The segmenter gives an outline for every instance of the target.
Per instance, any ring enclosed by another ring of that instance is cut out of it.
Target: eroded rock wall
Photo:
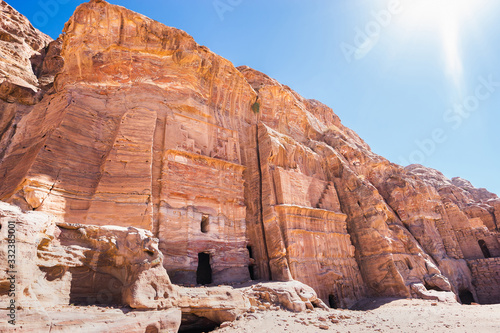
[[[50,215],[40,212],[23,212],[17,207],[4,203],[0,203],[1,258],[6,264],[8,257],[8,244],[14,244],[16,249],[14,254],[13,265],[2,271],[0,278],[0,296],[4,305],[9,303],[11,287],[9,271],[13,271],[15,277],[14,290],[16,303],[20,308],[47,307],[72,304],[126,304],[136,308],[171,308],[176,293],[162,264],[163,255],[158,248],[158,240],[152,237],[152,232],[132,227],[110,226],[102,227],[78,224],[56,223]],[[157,298],[158,289],[161,289],[162,299]]]
[[[64,61],[52,88],[28,115],[12,126],[13,132],[4,134],[6,151],[1,164],[5,181],[2,185],[2,198],[23,208],[50,212],[61,222],[90,224],[131,226],[152,230],[160,239],[161,249],[167,256],[165,263],[176,283],[195,284],[198,253],[209,253],[215,283],[246,280],[249,276],[246,245],[243,165],[239,134],[245,131],[254,117],[249,108],[255,93],[231,63],[197,44],[184,32],[166,26],[121,7],[97,1],[79,6],[65,28],[61,41],[60,54]],[[202,218],[207,224],[205,232],[201,230]],[[14,130],[29,127],[32,122],[32,131]]]
[[[174,283],[185,285],[242,282],[252,278],[281,281],[300,280],[315,289],[319,298],[333,306],[348,307],[365,296],[424,296],[428,289],[459,294],[469,292],[475,300],[485,299],[476,292],[480,275],[472,261],[500,255],[499,234],[500,198],[459,178],[450,180],[434,170],[418,166],[402,168],[373,153],[361,138],[345,126],[330,108],[314,100],[308,100],[268,76],[245,66],[236,69],[230,62],[196,43],[186,32],[165,26],[141,15],[103,1],[94,0],[79,6],[64,28],[64,34],[52,43],[20,17],[9,25],[21,24],[19,35],[28,37],[1,42],[2,53],[14,47],[20,67],[12,75],[20,79],[8,81],[0,102],[0,199],[25,209],[51,213],[66,235],[75,233],[70,224],[97,226],[114,233],[110,225],[147,230],[159,240],[159,249],[164,256],[163,267],[144,271],[126,294],[139,307],[152,300],[140,298],[136,290],[149,289],[147,295],[160,292],[142,284],[165,267]],[[83,284],[89,272],[79,268],[71,268]],[[26,95],[8,87],[21,84],[31,92]],[[59,274],[50,266],[45,274]],[[13,10],[3,5],[3,12]]]
[[[478,301],[481,303],[486,304],[498,303],[500,299],[500,258],[496,258],[467,260],[468,266],[470,267],[475,286]]]
[[[32,58],[45,52],[44,50],[52,40],[51,38],[33,27],[26,17],[19,13],[4,1],[0,1],[0,58],[4,59],[0,63],[0,99],[7,101],[13,101],[17,100],[25,104],[32,104],[38,101],[40,96],[36,94],[39,90],[39,85],[38,78],[32,70]],[[0,126],[5,119],[4,114],[0,119]]]
[[[410,284],[425,283],[431,288],[451,289],[449,281],[394,212],[377,189],[362,172],[378,165],[394,172],[388,161],[372,153],[367,145],[354,133],[342,125],[331,109],[316,101],[306,100],[287,87],[261,73],[246,67],[239,67],[258,95],[260,124],[258,128],[259,134],[260,170],[262,177],[262,199],[264,227],[272,239],[267,239],[271,268],[277,270],[272,279],[287,278],[286,274],[292,262],[296,269],[292,277],[307,279],[319,292],[324,300],[340,298],[343,306],[367,295],[411,296]],[[333,216],[338,228],[308,239],[301,239],[296,243],[313,252],[309,254],[286,247],[290,239],[289,234],[298,232],[297,227],[286,220],[298,219],[306,232],[319,233],[313,224],[307,225],[315,215],[322,216],[322,227],[328,230],[329,216]],[[313,271],[315,265],[322,268],[317,273],[318,281],[305,277],[306,268]],[[342,260],[333,264],[323,257],[335,257],[340,255]],[[293,219],[287,217],[286,210],[293,211],[290,206],[301,206],[292,213]],[[333,245],[324,255],[321,242]],[[319,281],[325,274],[330,282],[326,284]],[[342,236],[343,227],[348,231],[347,237]],[[280,216],[282,225],[280,233],[278,228]],[[337,254],[335,248],[342,249]],[[350,250],[353,244],[356,251]],[[281,216],[275,213],[280,210]]]

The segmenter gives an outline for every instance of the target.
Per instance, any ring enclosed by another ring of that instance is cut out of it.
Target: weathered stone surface
[[[250,237],[251,249],[263,247],[262,240],[266,240],[266,250],[270,260],[271,278],[277,280],[296,279],[314,287],[323,301],[335,300],[336,306],[350,306],[364,294],[362,279],[354,255],[354,249],[346,229],[346,215],[341,212],[338,196],[333,182],[329,182],[322,162],[318,155],[287,136],[279,133],[264,125],[258,126],[260,162],[259,171],[262,175],[262,216],[246,216],[251,221],[262,219],[266,238]],[[260,112],[265,112],[266,105],[262,103]],[[259,193],[252,192],[248,195],[255,195]]]
[[[3,267],[0,273],[0,300],[3,307],[7,307],[11,299],[15,299],[17,307],[41,307],[44,299],[53,304],[58,304],[62,302],[69,303],[69,286],[71,279],[61,274],[58,281],[43,279],[44,274],[38,267],[38,248],[44,246],[54,238],[59,231],[48,215],[40,212],[30,212],[24,215],[19,208],[0,201],[0,259]],[[38,285],[43,289],[42,304],[40,304],[36,293]],[[62,265],[67,264],[61,255],[57,264]],[[10,280],[12,273],[15,279]],[[72,257],[68,262],[73,262]]]
[[[130,227],[108,226],[102,227],[72,224],[55,224],[49,216],[41,212],[22,213],[19,208],[0,202],[0,219],[2,236],[0,254],[1,261],[7,264],[10,234],[15,235],[16,257],[9,271],[15,271],[15,298],[19,307],[33,307],[38,304],[44,306],[63,305],[71,303],[82,304],[126,304],[135,308],[162,309],[172,307],[172,302],[175,298],[175,292],[162,263],[163,255],[158,249],[158,240],[154,239],[149,231]],[[2,300],[8,303],[11,284],[8,279],[10,275],[7,270],[3,270],[0,282]],[[161,298],[156,297],[161,291]]]
[[[176,306],[180,307],[185,314],[190,314],[199,317],[205,318],[217,324],[220,324],[225,321],[233,321],[239,315],[246,311],[250,308],[250,300],[240,291],[227,286],[218,286],[220,287],[196,288],[181,288],[179,292],[179,296],[176,300]]]
[[[466,259],[468,269],[462,261],[461,267],[447,267],[448,275],[455,276],[457,281],[455,290],[458,294],[469,291],[476,296],[478,302],[489,303],[499,302],[498,289],[498,282],[495,278],[498,273],[498,267],[495,263],[496,257],[500,257],[500,250],[499,235],[497,226],[498,202],[498,197],[484,189],[476,189],[467,181],[459,178],[447,179],[438,171],[418,165],[412,165],[407,168],[433,187],[438,191],[445,212],[443,216],[448,222],[453,231],[450,235],[455,237],[456,241],[450,241],[445,250],[455,258]],[[467,280],[473,283],[473,287],[463,282]],[[453,246],[451,243],[458,244]]]
[[[181,307],[191,323],[203,318],[215,324],[227,320],[248,308],[248,300],[238,293],[210,288],[182,289],[169,283],[188,285],[245,282],[252,278],[306,284],[315,290],[314,296],[333,307],[348,307],[366,296],[427,297],[438,292],[468,295],[477,301],[487,301],[484,289],[496,272],[490,257],[500,257],[498,222],[500,218],[500,198],[459,178],[449,180],[437,171],[417,165],[402,168],[373,153],[358,135],[343,125],[331,109],[317,101],[309,100],[264,74],[244,66],[236,69],[230,62],[198,44],[185,32],[166,26],[124,8],[96,0],[80,5],[65,27],[62,37],[50,43],[35,31],[39,43],[17,56],[24,64],[29,55],[32,65],[16,74],[31,86],[5,81],[0,109],[0,198],[24,209],[52,213],[53,222],[45,215],[37,222],[26,222],[25,255],[37,254],[37,265],[29,264],[21,288],[31,288],[25,299],[57,304],[67,303],[75,282],[74,295],[104,296],[94,282],[86,284],[90,273],[99,286],[105,282],[116,287],[105,296],[141,309]],[[284,289],[267,292],[273,295],[286,295],[291,310],[299,294]],[[40,234],[48,240],[41,242],[34,236]],[[477,260],[487,260],[488,265],[477,264]],[[489,273],[480,275],[478,266]],[[43,290],[57,290],[53,295]]]
[[[466,260],[471,270],[473,279],[474,279],[477,296],[479,302],[486,304],[500,303],[500,258],[490,258],[486,259]]]
[[[33,72],[30,58],[39,54],[49,43],[52,39],[33,27],[26,17],[19,13],[4,1],[0,1],[0,57],[3,61],[0,61],[0,99],[10,101],[20,101],[28,104],[32,104],[36,101],[32,98],[38,90],[39,83],[37,77]]]
[[[49,215],[41,212],[22,213],[18,207],[0,202],[0,229],[2,233],[0,244],[0,259],[7,264],[9,230],[15,230],[16,250],[13,266],[3,270],[0,279],[0,302],[5,310],[13,298],[18,309],[17,318],[28,313],[31,319],[38,316],[41,322],[35,325],[27,319],[17,323],[28,330],[35,331],[51,324],[58,326],[59,315],[49,310],[55,306],[63,307],[74,304],[124,305],[143,310],[181,309],[184,317],[194,316],[217,324],[232,320],[250,308],[250,301],[241,291],[228,287],[194,288],[180,288],[172,285],[163,265],[163,255],[158,249],[158,240],[151,237],[151,232],[133,227],[107,226],[96,226],[61,223],[56,225]],[[163,312],[152,312],[151,315],[140,315],[134,320],[131,315],[119,318],[115,315],[87,323],[77,319],[71,320],[64,329],[88,329],[102,330],[121,327],[134,330],[151,321],[161,326]],[[171,322],[180,324],[180,310],[178,321]],[[10,281],[13,273],[16,281]],[[139,322],[143,317],[146,322]]]
[[[55,93],[47,96],[22,121],[37,124],[38,128],[28,133],[12,130],[12,125],[5,133],[5,152],[0,168],[6,179],[1,191],[3,198],[26,209],[42,210],[54,214],[58,221],[99,225],[111,224],[141,227],[152,231],[160,238],[161,248],[166,255],[165,266],[176,283],[195,284],[198,253],[208,253],[212,264],[214,284],[249,279],[246,245],[243,170],[239,134],[254,117],[249,110],[255,94],[243,77],[229,62],[195,43],[191,37],[179,30],[171,28],[120,7],[101,2],[92,2],[80,6],[66,26],[60,53],[65,62],[54,84]],[[201,232],[201,219],[208,219],[207,232]],[[13,165],[26,165],[26,173]],[[49,47],[44,64],[48,63]],[[102,29],[89,29],[99,25]]]
[[[498,229],[497,224],[498,205],[500,201],[497,195],[489,192],[485,189],[478,189],[472,186],[469,181],[456,177],[451,180],[447,179],[443,174],[438,171],[418,165],[410,165],[407,169],[418,176],[426,182],[434,187],[442,198],[444,202],[451,202],[458,206],[469,218],[480,218],[483,224],[490,230],[494,231]]]
[[[260,118],[265,124],[258,127],[260,160],[260,172],[262,176],[262,198],[264,229],[268,228],[266,241],[274,248],[268,248],[273,279],[286,279],[290,263],[282,258],[287,258],[296,265],[306,265],[307,257],[302,250],[301,258],[292,258],[293,248],[283,251],[287,226],[283,226],[280,232],[276,232],[276,208],[282,211],[290,208],[278,208],[281,203],[300,205],[310,209],[301,209],[303,216],[294,213],[303,224],[308,219],[306,211],[314,212],[323,208],[330,211],[340,210],[337,219],[341,234],[343,229],[342,222],[346,220],[350,238],[334,241],[341,250],[337,253],[331,248],[326,256],[343,257],[341,262],[325,264],[325,256],[315,241],[300,241],[301,246],[317,251],[310,256],[324,269],[333,268],[333,283],[325,283],[318,278],[325,272],[318,272],[306,282],[315,288],[325,302],[331,299],[343,306],[348,306],[366,294],[360,282],[362,276],[371,294],[410,296],[410,284],[426,280],[433,281],[442,280],[439,284],[449,290],[450,284],[393,211],[374,185],[368,181],[369,172],[374,170],[368,166],[386,167],[388,173],[398,171],[389,162],[371,152],[368,147],[355,133],[345,128],[327,107],[316,101],[306,101],[294,92],[263,74],[246,67],[240,67],[241,71],[259,94]],[[303,280],[311,268],[310,264],[302,268],[293,277]],[[314,237],[319,240],[326,240],[334,234],[331,229],[328,236]],[[259,245],[259,236],[249,240]],[[314,231],[314,227],[310,225],[305,228],[308,232]],[[356,248],[355,253],[349,250],[351,242]],[[321,225],[325,228],[327,218],[323,217]],[[331,201],[328,205],[323,205],[326,197]],[[292,233],[297,233],[296,227],[291,226]],[[290,191],[290,181],[296,191]],[[355,262],[348,258],[357,257]],[[280,213],[282,218],[287,214]]]
[[[411,292],[413,297],[418,298],[430,300],[434,300],[442,302],[455,303],[457,297],[454,293],[445,291],[428,290],[423,284],[417,283],[411,285]]]
[[[313,309],[314,307],[326,309],[328,308],[317,296],[316,292],[310,287],[298,281],[290,281],[286,282],[260,283],[245,289],[244,292],[250,299],[252,305],[259,308],[261,307],[270,308],[273,306],[278,306],[290,311],[297,312],[305,311],[307,309]]]
[[[27,309],[19,311],[17,315],[19,319],[14,326],[2,322],[0,325],[1,332],[13,332],[38,333],[61,332],[69,333],[76,332],[93,332],[97,333],[116,332],[125,332],[138,333],[151,332],[174,333],[178,332],[181,324],[181,310],[176,308],[159,311],[131,311],[128,309],[112,309],[108,308],[67,306],[47,309],[43,312],[35,311]],[[0,314],[3,318],[7,316],[7,311],[0,309]]]

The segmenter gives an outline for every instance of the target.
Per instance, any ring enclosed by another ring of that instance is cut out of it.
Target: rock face
[[[52,39],[48,36],[35,29],[27,19],[16,11],[4,1],[0,1],[0,57],[2,60],[0,63],[0,99],[8,101],[17,101],[27,104],[32,104],[39,100],[39,84],[38,79],[32,69],[32,63],[31,59],[41,55]],[[1,120],[5,120],[10,115],[3,110]]]
[[[412,165],[406,168],[413,174],[417,175],[436,191],[440,197],[442,206],[438,207],[449,224],[446,228],[452,231],[446,231],[449,236],[443,238],[443,245],[450,256],[461,260],[465,260],[470,270],[474,289],[477,293],[477,301],[484,303],[498,303],[500,299],[500,268],[498,264],[498,257],[500,257],[500,236],[498,232],[499,198],[495,195],[483,189],[476,189],[467,181],[460,178],[447,179],[438,171],[418,165]],[[466,296],[469,290],[463,285],[459,292]],[[444,225],[441,221],[438,225],[443,230]]]
[[[242,292],[229,287],[197,288],[182,288],[172,285],[163,264],[163,255],[158,248],[158,239],[153,238],[151,232],[133,227],[83,225],[79,224],[57,223],[47,214],[40,212],[23,213],[18,207],[0,202],[0,246],[0,259],[6,263],[11,259],[14,265],[1,270],[0,279],[0,304],[9,304],[12,298],[18,310],[17,323],[29,331],[37,332],[46,329],[46,324],[56,326],[72,310],[66,305],[119,305],[141,310],[158,310],[145,316],[140,311],[121,316],[111,313],[104,314],[91,323],[82,324],[81,320],[73,319],[64,325],[66,330],[82,329],[101,330],[112,329],[116,330],[123,329],[143,332],[150,323],[169,327],[168,332],[176,332],[182,321],[186,327],[200,325],[192,318],[202,318],[216,326],[225,321],[231,321],[251,307],[249,297]],[[8,246],[11,233],[15,236],[15,258],[11,258]],[[77,317],[84,314],[80,308],[73,308]],[[40,321],[36,326],[31,320]]]
[[[16,323],[16,326],[6,326],[3,322],[0,326],[3,332],[8,332],[49,333],[54,331],[63,333],[82,332],[93,332],[97,333],[116,332],[138,333],[151,332],[174,333],[178,332],[181,322],[181,311],[177,308],[159,311],[133,311],[127,312],[122,309],[104,309],[96,307],[87,307],[69,306],[71,307],[49,309],[43,313],[30,310],[19,310],[19,319]],[[7,317],[7,311],[0,309],[0,315]]]
[[[295,312],[301,312],[307,309],[311,310],[315,307],[319,308],[328,309],[328,307],[318,298],[314,289],[297,281],[291,281],[287,282],[282,282],[262,283],[256,284],[246,289],[244,293],[251,297],[250,300],[254,306],[270,308],[274,305]]]
[[[14,264],[9,270],[16,272],[16,303],[22,307],[33,307],[34,302],[44,307],[69,304],[128,304],[135,308],[171,308],[176,293],[162,264],[163,256],[158,249],[158,240],[153,238],[151,232],[133,227],[107,226],[102,227],[62,223],[57,224],[46,214],[39,212],[22,213],[19,208],[0,202],[0,217],[3,245],[9,244],[10,234],[14,235],[16,250]],[[8,301],[8,292],[11,286],[8,279],[10,275],[6,270],[2,270],[0,281],[1,297]],[[6,263],[8,258],[8,249],[5,245],[0,251],[0,257]],[[157,296],[161,289],[161,301]]]
[[[0,102],[0,199],[28,210],[50,213],[57,225],[53,235],[39,228],[51,241],[35,244],[31,235],[25,239],[47,264],[39,265],[46,276],[54,276],[52,288],[62,292],[74,283],[74,297],[96,293],[105,280],[118,286],[108,302],[123,302],[141,310],[180,307],[191,315],[215,322],[231,318],[250,305],[238,295],[217,298],[221,300],[218,314],[204,314],[202,310],[214,306],[209,293],[177,289],[173,285],[227,284],[255,279],[302,282],[313,288],[318,298],[332,307],[348,307],[367,296],[427,297],[436,292],[453,292],[463,302],[500,302],[500,281],[498,277],[500,198],[461,179],[448,180],[438,171],[415,165],[403,168],[375,154],[357,134],[345,127],[331,109],[317,101],[306,99],[264,74],[247,67],[235,68],[230,62],[198,44],[185,32],[166,26],[124,8],[101,1],[92,1],[79,6],[64,28],[64,35],[49,44],[42,34],[23,29],[39,43],[27,51],[19,51],[18,59],[30,59],[33,65],[15,73],[17,77],[29,83],[36,96],[29,100],[9,89]],[[199,304],[184,305],[197,294],[202,295]],[[87,285],[89,273],[101,281],[95,285]],[[300,294],[282,290],[291,300],[299,300]],[[68,302],[67,295],[54,294],[58,303]],[[112,261],[95,262],[95,254]],[[45,254],[44,247],[48,244],[56,247]],[[308,297],[296,303],[306,306]],[[132,243],[137,254],[128,253]],[[267,297],[274,303],[280,296]],[[4,12],[13,9],[3,4]],[[13,41],[0,46],[11,47]]]

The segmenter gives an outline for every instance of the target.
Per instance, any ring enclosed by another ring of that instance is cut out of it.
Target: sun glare
[[[441,43],[443,60],[447,74],[449,75],[458,89],[461,87],[463,79],[463,67],[461,51],[461,38],[465,32],[463,30],[464,22],[475,21],[483,11],[487,9],[487,4],[488,0],[402,0],[403,11],[400,21],[406,29],[416,32],[422,32],[434,34],[440,38]]]

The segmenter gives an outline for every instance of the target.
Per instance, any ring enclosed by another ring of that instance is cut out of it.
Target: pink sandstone
[[[3,244],[7,241],[5,223],[12,218],[23,228],[20,285],[28,291],[18,301],[26,309],[35,304],[64,306],[72,301],[95,303],[103,288],[107,291],[104,303],[123,304],[139,309],[163,310],[179,308],[190,321],[205,320],[218,324],[263,303],[299,311],[311,306],[349,307],[368,296],[414,297],[486,303],[500,302],[499,245],[500,198],[459,178],[448,179],[438,171],[418,165],[401,167],[373,153],[361,137],[346,127],[329,107],[315,100],[307,100],[283,84],[247,66],[238,67],[195,42],[189,34],[105,1],[93,0],[79,6],[66,25],[60,38],[54,41],[33,28],[26,19],[3,2],[0,53],[9,55],[0,61],[0,159],[0,200],[16,206],[1,206]],[[243,283],[255,278],[286,283],[255,287],[246,291],[184,287]],[[6,276],[0,276],[0,296],[6,298]],[[175,331],[180,318],[171,321]]]

